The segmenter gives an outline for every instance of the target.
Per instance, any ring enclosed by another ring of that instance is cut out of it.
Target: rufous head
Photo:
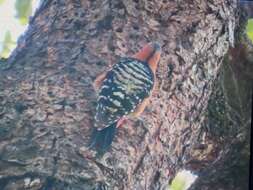
[[[149,43],[144,46],[140,51],[133,56],[135,58],[142,61],[147,62],[154,73],[155,73],[156,69],[157,69],[157,65],[160,59],[161,53],[161,46],[156,42],[152,43]]]

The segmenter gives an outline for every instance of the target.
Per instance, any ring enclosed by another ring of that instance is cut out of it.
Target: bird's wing
[[[131,113],[131,116],[135,117],[139,117],[143,111],[144,111],[146,107],[149,103],[150,99],[150,97],[145,98],[139,105],[138,103],[138,105],[133,113]]]
[[[109,126],[113,123],[117,121],[124,116],[134,112],[145,99],[150,96],[154,85],[154,76],[152,72],[147,63],[138,60],[133,58],[124,58],[114,65],[112,69],[107,73],[103,82],[99,89],[99,93],[96,110],[95,121],[95,126],[100,129],[102,129]]]

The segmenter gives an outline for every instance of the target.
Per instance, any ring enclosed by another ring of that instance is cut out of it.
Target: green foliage
[[[179,177],[176,177],[172,182],[171,186],[170,187],[171,190],[185,190],[186,183],[185,180]]]
[[[5,58],[7,58],[9,55],[11,51],[16,45],[16,43],[12,40],[10,31],[7,31],[5,34],[5,38],[4,36],[2,51],[0,53],[0,57]]]
[[[5,0],[0,0],[0,5],[4,3]]]
[[[246,29],[248,37],[251,39],[251,40],[253,44],[253,19],[249,19],[247,25]]]
[[[172,181],[171,185],[170,185],[168,190],[186,190],[193,184],[197,177],[197,175],[193,174],[191,171],[187,170],[181,170],[181,172],[180,170]]]
[[[15,1],[16,18],[19,21],[20,25],[24,25],[28,24],[29,18],[29,17],[32,13],[32,7],[34,0],[17,0],[12,2],[14,3]],[[8,57],[13,49],[16,47],[16,40],[13,36],[12,33],[13,31],[7,27],[6,29],[2,31],[4,34],[3,38],[1,38],[0,51],[0,58],[8,58]],[[1,5],[8,2],[5,0],[0,0],[0,5]],[[14,22],[14,17],[13,20]],[[18,27],[21,28],[23,27]]]
[[[30,14],[31,16],[32,10],[32,0],[16,0],[15,6],[17,13],[17,17],[22,25],[26,25],[28,22]]]

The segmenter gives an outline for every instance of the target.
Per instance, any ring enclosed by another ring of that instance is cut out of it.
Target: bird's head
[[[136,53],[133,57],[137,59],[148,63],[153,72],[155,72],[157,68],[157,65],[160,59],[161,53],[161,46],[156,42],[152,43],[149,43],[144,46],[140,51]]]

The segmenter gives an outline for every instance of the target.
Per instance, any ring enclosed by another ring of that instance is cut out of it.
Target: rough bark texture
[[[252,112],[252,98],[253,76],[253,45],[247,37],[245,27],[248,19],[247,16],[251,14],[245,7],[241,6],[240,13],[238,20],[239,26],[236,32],[236,42],[235,47],[229,49],[229,51],[225,58],[219,75],[214,85],[213,91],[209,100],[207,112],[206,111],[207,116],[203,124],[204,130],[210,138],[216,142],[216,159],[212,162],[207,162],[208,166],[200,169],[199,175],[201,176],[190,189],[193,190],[203,190],[212,188],[215,189],[222,189],[245,190],[249,188],[250,152],[250,147]]]
[[[186,167],[198,172],[207,168],[210,164],[219,160],[221,147],[217,139],[209,137],[203,129],[209,97],[221,66],[222,60],[228,49],[229,44],[233,45],[236,20],[236,2],[231,0],[189,1],[184,0],[172,1],[162,1],[158,0],[108,1],[53,0],[44,2],[30,23],[29,29],[19,42],[18,47],[6,63],[1,63],[0,69],[0,186],[4,189],[103,189],[166,189],[170,180],[179,169]],[[159,82],[151,103],[142,116],[142,120],[130,121],[120,129],[110,151],[101,158],[95,158],[94,153],[86,148],[93,123],[96,96],[91,83],[99,73],[107,69],[121,56],[131,55],[148,41],[157,41],[162,44],[163,52],[157,74]]]

